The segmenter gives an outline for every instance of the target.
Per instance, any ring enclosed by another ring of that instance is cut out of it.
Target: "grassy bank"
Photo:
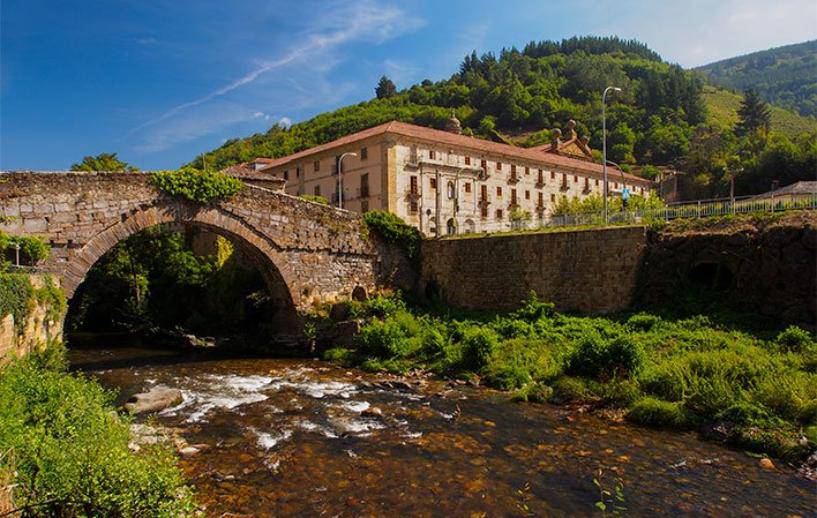
[[[795,327],[766,337],[713,323],[707,317],[673,318],[644,313],[615,318],[583,317],[561,314],[532,295],[518,311],[502,314],[464,314],[411,308],[398,298],[376,298],[351,306],[351,316],[368,319],[352,349],[329,349],[325,358],[369,369],[403,373],[416,367],[457,378],[479,377],[485,385],[512,392],[518,400],[585,405],[624,410],[627,420],[647,426],[680,430],[697,430],[746,450],[769,453],[788,459],[799,459],[817,447],[817,346],[812,335]]]
[[[13,482],[13,503],[22,515],[47,516],[178,516],[192,514],[193,500],[176,465],[173,451],[164,446],[147,447],[134,454],[128,447],[130,436],[128,422],[116,414],[112,405],[113,395],[92,381],[64,372],[65,361],[56,346],[43,353],[17,361],[4,368],[0,377],[0,480]]]

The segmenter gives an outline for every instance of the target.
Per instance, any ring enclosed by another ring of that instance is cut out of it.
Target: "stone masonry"
[[[131,235],[155,225],[170,224],[200,227],[228,238],[252,259],[267,282],[271,294],[290,314],[316,303],[348,298],[357,286],[368,292],[389,281],[396,269],[392,255],[383,259],[379,251],[384,246],[370,238],[359,215],[310,202],[278,192],[248,185],[230,199],[208,205],[199,205],[165,195],[151,185],[147,173],[2,173],[0,177],[0,214],[11,218],[0,225],[0,230],[12,234],[41,236],[51,244],[52,253],[41,269],[58,277],[69,299],[95,262],[114,245]]]
[[[453,306],[470,309],[486,310],[515,308],[533,289],[541,300],[554,302],[559,309],[598,313],[611,312],[626,308],[633,301],[639,268],[645,252],[645,230],[642,226],[565,232],[536,233],[478,238],[457,238],[422,242],[422,257],[421,288],[430,296],[435,290],[442,299]]]

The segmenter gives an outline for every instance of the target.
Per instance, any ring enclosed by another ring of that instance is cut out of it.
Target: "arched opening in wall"
[[[361,286],[356,286],[352,291],[351,295],[353,300],[358,301],[364,301],[368,299],[368,295],[365,288]]]
[[[735,283],[734,275],[726,265],[718,262],[701,262],[690,269],[687,276],[689,281],[693,284],[702,287],[719,291],[726,291],[732,289]]]
[[[446,227],[446,231],[448,235],[453,235],[457,233],[456,223],[454,219],[450,218],[447,222]]]
[[[466,219],[464,223],[464,228],[466,233],[474,233],[476,230],[474,221],[470,219]]]
[[[297,317],[288,287],[272,261],[244,238],[226,230],[201,224],[186,222],[160,225],[142,230],[115,244],[94,262],[70,299],[66,323],[69,340],[74,341],[84,335],[115,332],[142,337],[154,337],[164,341],[193,341],[205,337],[200,343],[237,342],[243,345],[268,343],[278,336],[297,333]]]

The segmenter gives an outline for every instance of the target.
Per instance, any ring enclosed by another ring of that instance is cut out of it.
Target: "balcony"
[[[370,195],[370,191],[368,186],[362,186],[359,190],[359,197],[364,198],[368,198]]]
[[[418,190],[410,189],[406,191],[405,197],[407,200],[414,201],[418,200],[421,196],[421,195]]]
[[[520,178],[518,173],[516,172],[511,172],[508,179],[508,184],[515,184],[519,182]]]
[[[535,187],[538,188],[542,188],[546,185],[545,184],[544,178],[538,178],[537,182],[535,183]]]
[[[568,185],[567,181],[563,181],[560,186],[560,191],[565,191],[569,190],[569,183]]]
[[[491,202],[488,198],[482,197],[478,202],[478,206],[487,208],[491,203]]]

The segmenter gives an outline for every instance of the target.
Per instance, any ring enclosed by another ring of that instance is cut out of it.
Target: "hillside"
[[[797,112],[802,115],[817,117],[817,40],[770,49],[712,63],[695,69],[705,75],[711,84],[732,90],[741,91],[751,88],[757,91],[766,101]]]
[[[707,110],[707,122],[723,128],[731,128],[738,120],[737,112],[741,104],[742,96],[737,93],[708,85],[702,90],[702,98]],[[817,119],[802,116],[795,112],[770,104],[771,116],[771,130],[793,137],[805,132],[817,131]]]
[[[491,53],[466,56],[458,71],[448,79],[436,82],[427,80],[390,95],[320,115],[287,128],[275,126],[265,133],[229,141],[207,155],[206,162],[220,168],[261,156],[282,156],[392,119],[441,128],[453,111],[461,121],[466,133],[490,139],[525,134],[524,145],[532,145],[547,141],[552,128],[564,128],[571,118],[577,121],[577,131],[590,137],[592,147],[601,148],[601,111],[600,92],[606,85],[615,84],[623,88],[623,93],[612,97],[608,112],[609,144],[610,159],[623,164],[666,163],[682,155],[690,137],[691,128],[705,120],[706,113],[701,98],[703,82],[698,75],[666,62],[644,44],[617,38],[582,37],[555,41],[531,42],[522,49],[504,49],[498,57]]]

